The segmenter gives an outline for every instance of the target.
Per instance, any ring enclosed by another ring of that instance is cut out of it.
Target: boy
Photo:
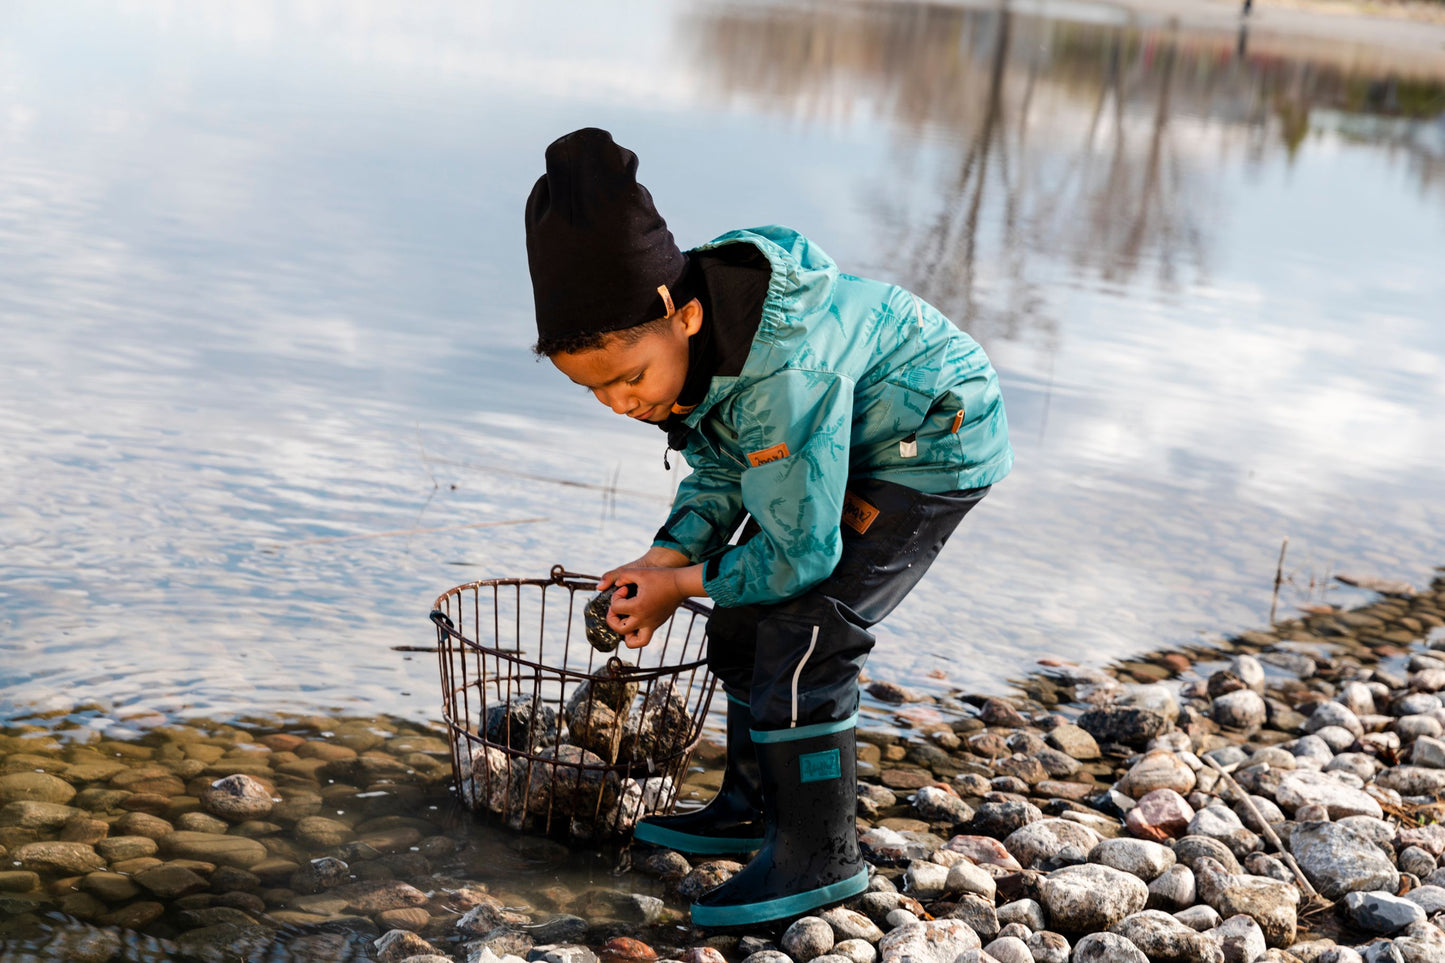
[[[693,903],[693,921],[701,927],[729,927],[787,918],[857,894],[867,888],[867,869],[857,847],[854,730],[859,699],[858,674],[875,640],[868,630],[894,608],[924,573],[960,520],[1011,467],[1012,455],[996,375],[980,347],[934,309],[898,287],[839,273],[829,257],[799,234],[777,226],[732,232],[683,254],[636,177],[637,158],[600,129],[583,129],[554,141],[526,207],[527,244],[539,335],[535,351],[617,413],[661,426],[694,470],[679,486],[672,512],[643,556],[606,574],[599,586],[630,585],[630,596],[614,595],[608,619],[632,647],[642,647],[685,597],[711,597],[707,659],[727,694],[727,764],[719,796],[701,811],[639,821],[636,838],[695,854],[759,851],[743,870]],[[747,516],[735,545],[728,540]]]

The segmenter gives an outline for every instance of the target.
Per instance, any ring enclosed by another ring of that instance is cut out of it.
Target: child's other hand
[[[608,624],[622,635],[627,648],[640,648],[648,645],[655,630],[668,620],[681,602],[692,594],[700,594],[701,566],[679,567],[648,567],[629,565],[605,573],[598,585],[600,591],[617,584],[632,586],[626,598],[621,592],[614,594],[607,619]],[[692,586],[689,577],[695,569],[698,585]],[[696,586],[697,592],[689,591]]]

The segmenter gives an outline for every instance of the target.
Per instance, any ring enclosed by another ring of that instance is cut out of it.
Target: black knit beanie
[[[636,181],[637,156],[616,144],[608,131],[588,127],[558,138],[545,150],[546,173],[536,182],[525,208],[526,244],[533,288],[539,343],[628,328],[671,313],[674,290],[683,277],[688,262],[654,205],[649,191]],[[660,285],[668,288],[667,299],[659,291]]]

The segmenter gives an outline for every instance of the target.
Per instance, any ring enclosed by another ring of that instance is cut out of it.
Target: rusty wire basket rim
[[[593,677],[585,671],[549,665],[523,658],[518,651],[489,645],[468,638],[459,632],[443,610],[443,603],[465,591],[488,587],[533,585],[544,589],[553,586],[565,587],[573,591],[594,589],[601,577],[568,571],[561,565],[554,565],[548,578],[504,577],[475,580],[457,585],[439,595],[434,603],[430,618],[439,629],[466,646],[499,656],[534,669],[587,681]],[[706,657],[693,661],[647,668],[632,665],[613,655],[608,661],[624,671],[629,680],[648,681],[706,666]],[[678,607],[698,616],[708,617],[712,609],[689,598],[684,600]]]

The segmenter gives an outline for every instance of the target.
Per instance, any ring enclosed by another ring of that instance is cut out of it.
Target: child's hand
[[[617,584],[632,586],[626,598],[621,592],[614,594],[606,622],[622,635],[628,648],[640,648],[648,645],[654,631],[668,620],[681,602],[692,595],[702,595],[700,564],[687,567],[642,567],[629,565],[605,573],[598,585],[600,591]]]

